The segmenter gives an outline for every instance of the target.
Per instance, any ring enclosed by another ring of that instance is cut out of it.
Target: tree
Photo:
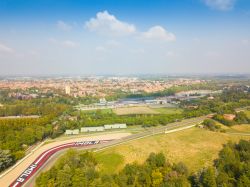
[[[56,180],[56,184],[60,187],[67,187],[72,185],[72,181],[71,178],[73,174],[71,170],[69,165],[65,164],[67,165],[64,165],[63,169],[58,171],[57,179]]]
[[[216,183],[215,169],[212,167],[210,167],[205,170],[204,171],[201,176],[201,183],[202,183],[204,187],[215,187],[217,186]]]
[[[180,162],[174,165],[174,170],[178,172],[176,173],[178,173],[182,175],[188,176],[188,169],[184,163]]]
[[[217,184],[220,186],[244,186],[249,186],[250,174],[250,141],[240,140],[239,144],[234,144],[230,142],[220,151],[218,160],[216,160],[215,165],[217,169],[218,174],[217,179]]]
[[[0,172],[4,170],[6,168],[12,165],[14,162],[13,156],[11,155],[9,150],[1,150],[0,148]]]
[[[164,154],[162,153],[154,154],[156,153],[151,153],[146,161],[150,166],[151,168],[162,167],[164,166],[166,161],[165,158]]]
[[[250,185],[250,181],[249,177],[245,176],[247,175],[242,175],[239,179],[237,185],[239,187],[249,187]]]
[[[212,131],[215,131],[220,129],[221,128],[218,124],[217,126],[216,123],[214,120],[210,119],[205,119],[202,124],[204,125],[204,127]]]
[[[239,124],[248,124],[250,121],[247,116],[244,112],[239,112],[235,114],[237,115],[236,116],[235,121]]]
[[[82,169],[80,168],[76,168],[73,176],[72,177],[72,187],[82,187],[86,186],[87,183],[85,175]]]
[[[152,176],[152,185],[153,187],[157,187],[160,186],[161,183],[162,185],[163,179],[162,173],[158,170],[160,169],[155,169],[157,170],[153,170],[152,173],[151,178]]]

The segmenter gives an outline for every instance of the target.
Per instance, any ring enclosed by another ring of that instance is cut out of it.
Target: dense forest
[[[25,150],[31,145],[37,142],[42,140],[47,137],[52,136],[54,132],[56,127],[51,124],[52,120],[53,120],[58,116],[62,114],[68,107],[67,105],[53,102],[44,102],[40,105],[38,107],[30,108],[30,110],[35,110],[40,111],[42,116],[38,118],[26,118],[4,119],[0,119],[0,171],[15,163],[18,159],[22,158],[25,154]]]
[[[0,109],[0,117],[3,116],[23,116],[34,115],[38,115],[42,116],[52,114],[57,112],[57,110],[61,111],[60,107],[64,107],[73,104],[70,102],[70,98],[63,97],[59,97],[57,98],[39,98],[27,100],[12,99],[5,101],[7,100],[1,99],[3,100],[2,104],[4,104]]]
[[[246,187],[250,186],[250,141],[241,140],[237,145],[230,142],[223,147],[219,154],[219,158],[215,160],[214,165],[192,174],[188,170],[186,166],[182,163],[173,164],[169,162],[162,153],[151,153],[146,161],[142,164],[133,163],[131,164],[127,164],[118,174],[103,174],[98,168],[99,163],[97,162],[93,153],[87,152],[84,153],[70,150],[61,158],[57,162],[50,170],[40,175],[36,181],[36,186],[39,187],[82,187],[86,186],[91,187],[142,187],[181,187],[185,186],[202,187],[214,187],[218,186],[239,187]]]

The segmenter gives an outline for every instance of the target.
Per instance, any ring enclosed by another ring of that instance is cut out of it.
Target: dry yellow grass
[[[250,124],[244,124],[240,125],[236,125],[231,127],[232,129],[242,132],[246,133],[250,133]]]
[[[121,168],[127,163],[131,163],[135,161],[142,164],[145,160],[151,152],[162,152],[166,155],[167,159],[171,162],[184,162],[192,172],[202,168],[213,164],[213,160],[217,158],[219,152],[226,143],[230,140],[236,143],[240,139],[250,139],[250,137],[226,134],[217,132],[213,132],[203,129],[195,128],[186,130],[170,134],[159,135],[138,140],[137,140],[105,150],[99,153],[98,152],[99,158],[102,154],[104,156],[108,154],[116,154],[123,156],[123,161],[119,163],[116,163],[116,168]]]
[[[134,107],[118,108],[112,110],[118,115],[122,115],[137,114],[158,114],[160,113],[146,106],[145,107],[143,106],[139,107]]]

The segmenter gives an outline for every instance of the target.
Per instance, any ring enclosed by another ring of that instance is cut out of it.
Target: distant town
[[[184,78],[156,80],[145,79],[134,77],[93,77],[89,78],[64,78],[36,79],[32,78],[26,79],[4,79],[0,80],[0,89],[5,89],[18,90],[18,92],[9,93],[11,97],[18,97],[22,99],[36,98],[41,95],[57,91],[59,93],[64,93],[67,95],[75,97],[93,96],[100,97],[105,97],[119,90],[119,91],[127,93],[137,94],[142,93],[150,93],[162,91],[173,86],[192,85],[209,82],[209,80],[194,79],[188,78]]]

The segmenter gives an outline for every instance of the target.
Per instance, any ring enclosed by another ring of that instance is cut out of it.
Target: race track
[[[67,144],[71,143],[87,141],[95,141],[99,140],[99,141],[112,139],[113,140],[122,138],[130,135],[130,133],[113,133],[109,134],[89,135],[87,136],[73,137],[69,139],[65,139],[55,140],[49,143],[45,142],[44,144],[36,145],[36,146],[26,157],[22,159],[13,166],[0,175],[0,187],[7,187],[14,184],[12,183],[21,176],[27,168],[28,169],[41,155],[50,150],[56,147]],[[94,149],[95,147],[102,146],[103,146],[109,143],[101,143],[89,146],[77,146],[71,148],[88,149]],[[28,182],[35,177],[40,170],[46,165],[47,161],[45,161],[45,164],[41,167],[36,169],[37,172],[33,173],[33,175],[29,178]],[[60,153],[65,152],[63,151],[67,149],[67,147],[63,147],[65,148],[59,149],[58,148],[56,153]],[[56,154],[53,154],[49,159],[53,157]],[[27,182],[26,180],[26,183],[22,186],[26,186]],[[54,151],[49,152],[50,153]],[[32,185],[27,185],[30,186]]]
[[[63,149],[74,147],[82,147],[94,145],[104,143],[109,141],[111,140],[100,140],[102,141],[96,140],[98,141],[89,141],[75,142],[63,144],[52,148],[44,152],[27,168],[26,169],[18,178],[11,183],[10,187],[20,187],[24,185],[29,179],[32,176],[36,173],[38,169],[42,167],[51,156],[57,152]]]

